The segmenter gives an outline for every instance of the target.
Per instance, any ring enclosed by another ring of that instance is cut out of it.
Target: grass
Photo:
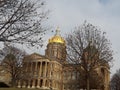
[[[21,88],[0,88],[0,90],[43,90],[41,89],[33,89]]]
[[[31,90],[31,89],[23,88],[0,88],[0,90]],[[37,89],[32,89],[33,90],[39,90]]]

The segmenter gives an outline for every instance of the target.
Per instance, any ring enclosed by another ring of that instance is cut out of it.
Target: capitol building
[[[81,75],[82,77],[81,68],[80,64],[72,64],[67,61],[66,58],[67,53],[66,48],[66,43],[64,39],[60,34],[60,32],[57,28],[55,35],[48,40],[48,43],[45,51],[45,55],[41,55],[36,53],[34,53],[30,55],[25,56],[23,60],[24,75],[22,75],[22,77],[18,82],[17,88],[36,88],[44,90],[48,89],[49,90],[85,90],[85,87],[84,82],[85,84],[84,78],[82,81],[80,77]],[[109,75],[110,75],[109,69],[109,65],[107,64],[100,64],[102,65],[96,68],[97,75],[102,77],[103,81],[100,86],[94,85],[96,84],[95,79],[91,80],[93,81],[93,84],[91,88],[94,90],[109,90],[109,83],[110,79]]]

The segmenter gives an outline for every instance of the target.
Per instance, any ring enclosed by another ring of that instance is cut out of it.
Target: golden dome
[[[49,39],[49,43],[60,43],[65,44],[65,40],[60,36],[60,31],[57,27],[56,32],[56,34],[51,38]]]

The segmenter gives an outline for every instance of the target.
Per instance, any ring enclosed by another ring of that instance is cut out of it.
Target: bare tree
[[[99,75],[98,74],[95,70],[93,72],[92,70],[89,74],[90,90],[91,89],[98,89],[102,88],[103,84],[104,80],[103,82],[103,77],[102,77]],[[86,89],[87,85],[86,84],[86,72],[83,70],[81,70],[79,78],[81,79],[79,79],[81,83],[82,82],[81,84],[80,82],[80,88]]]
[[[44,25],[46,20],[47,20],[48,16],[48,11],[45,11],[44,6],[45,6],[45,2],[42,0],[0,0],[0,42],[7,42],[18,43],[27,45],[36,46],[41,46],[43,41],[42,38],[45,33],[47,30],[46,26]]]
[[[1,63],[2,66],[5,71],[10,75],[11,79],[11,83],[12,87],[16,86],[17,80],[20,78],[23,71],[22,68],[23,64],[22,61],[23,57],[27,54],[25,52],[17,48],[10,46],[5,46],[1,52],[2,54],[0,55],[3,55],[3,59],[4,58]]]
[[[112,76],[111,83],[111,90],[120,90],[120,69]]]
[[[95,26],[94,26],[91,24],[85,22],[84,24],[77,28],[75,28],[74,32],[71,33],[67,35],[66,39],[67,43],[68,59],[69,62],[72,63],[76,64],[80,64],[82,69],[83,69],[86,77],[85,79],[86,83],[86,86],[87,90],[90,90],[90,73],[95,70],[95,68],[100,66],[102,64],[107,64],[113,60],[113,55],[112,57],[113,51],[111,49],[111,45],[109,40],[105,37],[106,33],[105,32],[101,32],[100,29]]]
[[[10,43],[4,43],[4,46],[2,50],[0,50],[0,58],[2,61],[5,57],[6,56],[11,53],[11,54],[16,55],[14,56],[18,59],[16,60],[19,60],[19,62],[22,62],[23,57],[28,54],[23,50],[13,46],[13,45],[8,44]]]

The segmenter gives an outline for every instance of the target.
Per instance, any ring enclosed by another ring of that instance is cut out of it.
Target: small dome
[[[60,36],[60,31],[57,27],[56,33],[53,37],[49,39],[49,43],[60,43],[65,44],[65,40]]]
[[[65,41],[62,37],[58,36],[56,36],[52,37],[50,40],[49,38],[49,43],[54,43],[52,42],[59,43],[63,43],[64,45]]]

